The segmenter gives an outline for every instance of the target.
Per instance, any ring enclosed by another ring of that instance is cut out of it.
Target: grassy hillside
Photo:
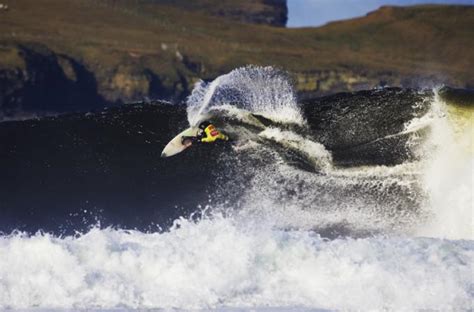
[[[204,0],[194,2],[161,0],[102,0],[2,0],[11,8],[0,13],[0,73],[17,71],[31,63],[24,61],[22,43],[41,43],[43,47],[56,55],[66,77],[73,80],[76,73],[64,57],[78,63],[97,80],[98,93],[108,101],[127,101],[147,96],[174,97],[186,94],[198,78],[211,79],[236,67],[248,64],[275,65],[294,73],[299,91],[323,93],[369,87],[385,82],[392,85],[409,85],[439,82],[458,87],[474,86],[474,6],[444,6],[384,7],[364,17],[330,24],[317,28],[290,29],[237,22],[229,18],[217,16],[216,1]],[[255,1],[232,1],[236,7],[239,2],[243,11],[266,5],[268,0]]]

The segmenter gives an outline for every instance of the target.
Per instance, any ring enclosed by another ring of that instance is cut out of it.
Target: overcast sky
[[[424,0],[287,0],[289,12],[289,16],[287,26],[292,27],[317,26],[323,25],[331,21],[351,18],[364,15],[378,8],[383,5],[407,5],[433,3],[452,4],[467,4],[474,5],[474,0],[434,0],[428,1]]]

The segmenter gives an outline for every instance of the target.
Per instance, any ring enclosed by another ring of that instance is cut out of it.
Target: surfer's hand
[[[181,142],[183,145],[187,146],[187,147],[192,145],[193,143],[198,141],[196,137],[193,137],[183,136]]]

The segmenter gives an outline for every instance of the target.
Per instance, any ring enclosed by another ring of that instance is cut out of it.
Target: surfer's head
[[[198,128],[199,126],[199,129],[203,130],[207,128],[207,127],[212,124],[210,122],[206,120],[207,121],[203,121],[199,124]]]

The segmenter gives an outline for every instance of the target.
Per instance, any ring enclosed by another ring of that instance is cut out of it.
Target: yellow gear
[[[227,141],[228,139],[228,137],[220,132],[211,124],[204,129],[206,136],[201,139],[201,142],[210,143],[214,142],[219,139],[222,140]]]

